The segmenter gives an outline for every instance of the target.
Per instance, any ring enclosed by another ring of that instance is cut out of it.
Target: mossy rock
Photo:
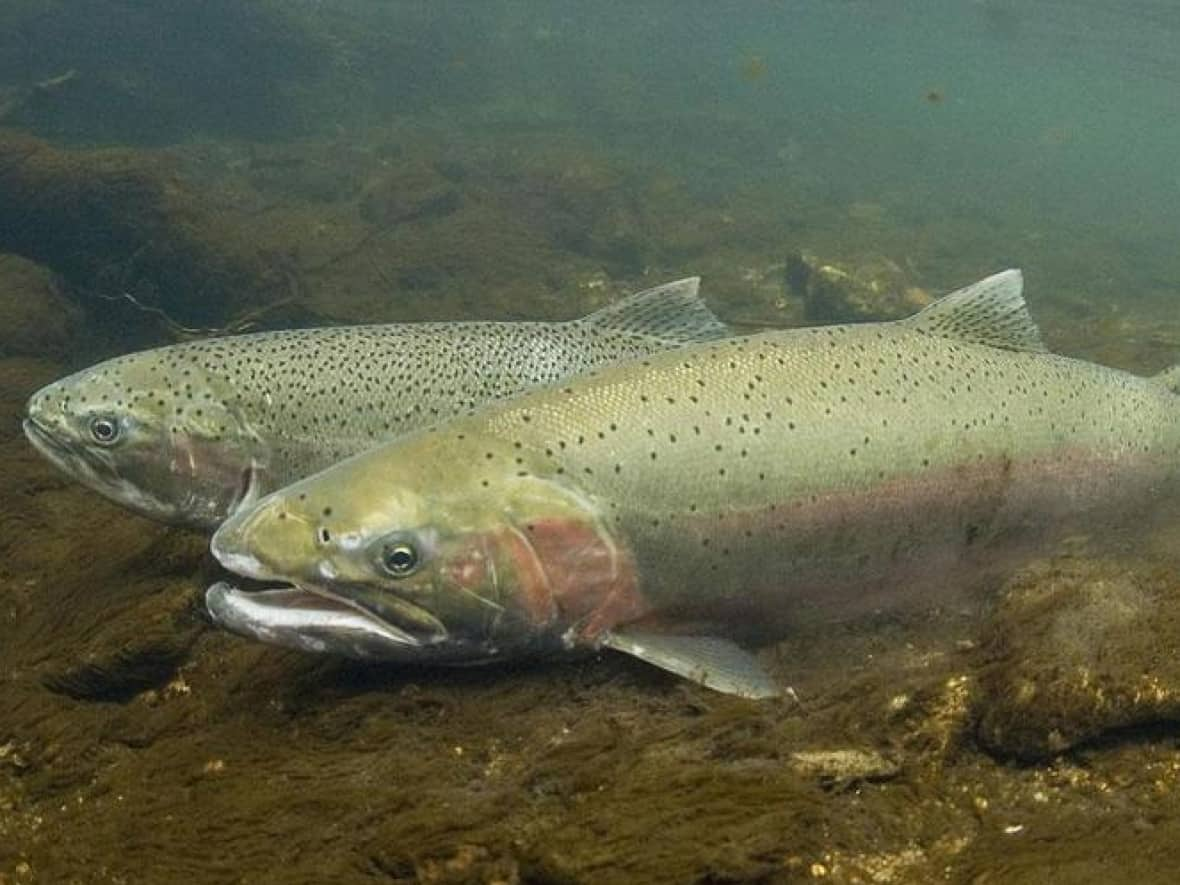
[[[259,294],[276,283],[272,273],[249,241],[226,226],[209,205],[183,184],[167,160],[135,151],[112,149],[67,151],[18,133],[0,133],[0,249],[40,263],[83,288],[112,296],[131,291],[185,325],[217,325],[259,301]]]
[[[1078,559],[1040,567],[1014,582],[1002,600],[980,646],[985,660],[980,676],[975,708],[977,740],[987,749],[1001,756],[1030,760],[1043,759],[1124,729],[1180,719],[1180,585],[1165,571],[1149,572]]]
[[[369,182],[360,197],[360,212],[365,221],[382,228],[422,219],[443,217],[455,211],[461,203],[461,193],[444,177],[427,165],[410,163],[401,165]]]
[[[806,318],[810,323],[864,322],[896,319],[913,314],[931,301],[929,294],[910,283],[901,268],[887,258],[875,256],[844,264],[826,263],[808,253],[797,253],[787,257],[786,280],[789,291],[803,299]]]
[[[45,268],[17,256],[0,254],[0,358],[14,356],[34,356],[63,359],[82,330],[82,311],[61,293],[52,273]]]

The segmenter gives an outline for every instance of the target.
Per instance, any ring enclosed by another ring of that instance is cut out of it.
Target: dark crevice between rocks
[[[171,642],[118,650],[103,659],[90,662],[56,673],[46,674],[42,681],[49,690],[77,700],[124,703],[146,690],[161,687],[172,679],[188,648],[177,649]]]
[[[1067,758],[1083,764],[1089,756],[1139,745],[1163,745],[1180,746],[1180,718],[1150,720],[1104,729],[1089,736],[1075,739],[1066,746],[1055,749],[1044,733],[1035,732],[1030,735],[1005,735],[1006,742],[999,742],[976,729],[974,745],[982,753],[999,763],[1020,768],[1036,769],[1057,758]]]
[[[43,673],[40,681],[50,691],[79,701],[125,703],[145,691],[162,688],[175,679],[178,669],[187,659],[195,641],[210,626],[199,614],[199,592],[178,595],[171,589],[152,596],[118,616],[87,644],[90,650],[72,661]]]

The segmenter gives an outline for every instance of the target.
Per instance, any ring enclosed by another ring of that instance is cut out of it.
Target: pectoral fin
[[[730,640],[708,636],[689,636],[631,631],[605,633],[601,643],[606,647],[641,659],[648,663],[688,679],[713,690],[752,699],[765,699],[779,696],[784,692],[777,687],[752,654],[744,650]]]

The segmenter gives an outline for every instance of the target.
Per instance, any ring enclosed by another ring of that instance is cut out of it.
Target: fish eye
[[[416,571],[420,563],[419,553],[413,544],[403,539],[388,542],[382,546],[380,553],[380,562],[383,569],[391,576],[397,578],[409,576]]]
[[[115,418],[108,416],[97,416],[91,420],[89,427],[92,438],[97,443],[104,446],[113,444],[119,439],[120,433],[119,422]]]

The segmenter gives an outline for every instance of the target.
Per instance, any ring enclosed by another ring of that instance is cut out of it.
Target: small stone
[[[876,782],[892,779],[899,773],[899,766],[878,752],[853,749],[799,751],[789,754],[790,766],[804,776],[813,777],[826,785],[847,786],[854,783],[867,781]]]

